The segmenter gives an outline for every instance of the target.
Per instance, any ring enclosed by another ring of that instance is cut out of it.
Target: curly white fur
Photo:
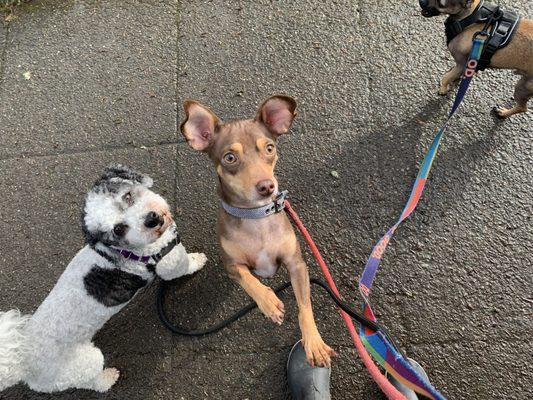
[[[25,373],[24,356],[24,347],[26,343],[23,331],[29,316],[23,315],[17,310],[13,310],[6,312],[0,312],[0,391],[7,387],[15,384],[23,378]]]

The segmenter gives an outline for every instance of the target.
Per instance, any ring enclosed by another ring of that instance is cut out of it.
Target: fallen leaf
[[[4,19],[6,22],[10,22],[15,20],[19,18],[18,17],[12,13],[9,13],[11,14],[6,15]]]

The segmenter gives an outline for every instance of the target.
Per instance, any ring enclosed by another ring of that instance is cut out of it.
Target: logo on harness
[[[381,259],[383,254],[386,249],[391,237],[388,235],[386,235],[378,243],[373,250],[371,256],[378,259]]]
[[[464,76],[465,78],[469,78],[473,76],[475,73],[478,65],[478,61],[474,59],[470,59],[467,64],[466,71],[465,69]]]

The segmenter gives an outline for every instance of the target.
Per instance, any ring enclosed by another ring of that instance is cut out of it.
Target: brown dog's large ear
[[[262,123],[267,127],[269,131],[275,135],[281,135],[287,133],[297,113],[295,112],[296,106],[296,102],[292,97],[278,95],[268,98],[260,107],[256,116],[256,120]]]
[[[184,103],[184,109],[186,114],[186,118],[182,123],[180,127],[182,133],[191,147],[196,150],[204,151],[209,147],[213,140],[215,132],[215,128],[220,124],[218,117],[208,108],[198,102],[191,100],[186,100]]]

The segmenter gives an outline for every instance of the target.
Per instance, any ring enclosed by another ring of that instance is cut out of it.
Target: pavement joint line
[[[432,341],[427,341],[413,342],[406,344],[414,348],[420,347],[435,346],[447,346],[457,344],[463,344],[477,342],[492,342],[497,337],[478,337],[474,340],[465,336],[459,339],[455,339]],[[504,343],[527,343],[533,341],[531,338],[527,339],[522,337],[518,338],[506,338]]]
[[[180,142],[176,141],[168,141],[150,145],[137,145],[115,146],[107,146],[100,148],[91,149],[87,150],[66,150],[57,152],[41,153],[26,153],[13,156],[4,157],[0,157],[0,162],[4,161],[35,158],[39,158],[54,157],[65,155],[69,155],[86,154],[110,151],[123,150],[146,149],[150,149],[159,147],[180,145]]]
[[[0,93],[1,95],[4,79],[5,68],[7,57],[7,51],[10,33],[10,26],[9,24],[4,28],[6,33],[4,41],[4,45],[0,54]]]
[[[179,175],[177,172],[179,169],[179,145],[184,143],[183,140],[179,142],[180,134],[179,108],[181,107],[180,94],[180,64],[181,60],[180,53],[180,31],[181,13],[180,13],[182,2],[177,0],[176,5],[176,45],[175,52],[176,50],[175,65],[175,75],[176,79],[175,84],[175,101],[176,107],[175,112],[176,118],[175,135],[177,143],[175,151],[175,170],[176,172],[174,176],[174,208],[178,207],[179,203],[179,194],[178,183]],[[171,351],[170,362],[171,367],[174,371],[177,367],[177,361],[175,353]],[[177,336],[173,334],[169,342],[171,347],[176,347]]]
[[[176,1],[176,16],[175,20],[176,26],[176,42],[175,73],[175,102],[176,106],[175,113],[175,133],[176,143],[179,143],[180,126],[178,110],[180,106],[179,95],[179,86],[180,54],[179,50],[180,44],[180,17],[181,1]],[[178,175],[177,172],[174,176],[174,207],[177,207],[179,198],[178,183]],[[175,152],[174,163],[175,171],[177,171],[179,166],[179,145],[176,145]],[[173,364],[174,359],[173,356],[171,359]]]

